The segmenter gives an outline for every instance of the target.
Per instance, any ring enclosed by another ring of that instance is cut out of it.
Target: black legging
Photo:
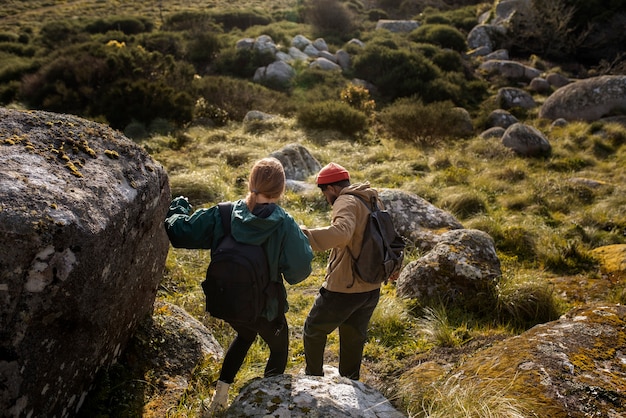
[[[283,313],[281,317],[271,322],[263,318],[252,324],[230,324],[238,334],[228,349],[223,362],[219,380],[231,384],[244,361],[248,351],[258,335],[266,342],[270,350],[270,355],[265,368],[264,377],[268,377],[283,374],[286,367],[288,357],[289,333],[287,322]]]

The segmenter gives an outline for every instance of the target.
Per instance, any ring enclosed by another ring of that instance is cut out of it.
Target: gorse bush
[[[354,108],[363,112],[367,115],[372,115],[375,110],[375,101],[370,98],[369,90],[361,86],[351,84],[341,91],[340,95],[340,99]]]
[[[313,103],[304,106],[297,112],[297,121],[304,127],[310,129],[335,130],[344,134],[353,136],[365,129],[367,125],[367,118],[364,113],[352,107],[346,103],[337,100],[335,101],[330,100],[328,101]]]

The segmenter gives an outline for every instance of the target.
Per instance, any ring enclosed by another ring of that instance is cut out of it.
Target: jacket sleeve
[[[313,252],[307,238],[293,219],[289,218],[287,222],[287,229],[280,258],[279,267],[280,272],[285,280],[290,284],[296,284],[306,279],[312,272],[311,262],[313,258]]]
[[[356,216],[353,203],[348,199],[356,199],[351,196],[340,196],[335,202],[333,206],[331,225],[327,227],[313,228],[308,228],[304,227],[303,231],[308,238],[314,251],[325,251],[329,249],[344,247],[350,243],[355,231],[356,225]]]
[[[166,231],[172,245],[177,248],[200,249],[211,249],[213,246],[213,241],[215,234],[215,226],[221,222],[217,207],[196,210],[193,214],[189,214],[192,210],[188,202],[182,198],[177,198],[172,201],[164,223]]]

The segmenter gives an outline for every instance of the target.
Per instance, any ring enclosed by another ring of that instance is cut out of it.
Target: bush
[[[365,88],[361,86],[351,84],[343,90],[341,91],[340,96],[341,100],[354,108],[363,112],[367,115],[372,115],[375,110],[375,102],[370,97],[369,91]]]
[[[248,111],[253,109],[268,113],[275,113],[288,114],[294,111],[290,101],[283,94],[246,80],[242,80],[223,76],[206,76],[194,82],[194,95],[202,99],[196,107],[199,116],[208,117],[218,124],[224,123],[228,120],[242,120]]]
[[[163,31],[199,31],[211,28],[213,25],[211,16],[207,12],[189,11],[184,11],[173,15],[166,19],[161,29]]]
[[[191,118],[193,101],[189,93],[193,70],[188,64],[175,62],[171,57],[165,57],[158,53],[149,53],[141,48],[128,47],[121,44],[103,45],[99,43],[88,43],[61,50],[35,74],[25,77],[20,94],[22,98],[29,106],[62,113],[71,113],[87,117],[97,118],[104,117],[114,128],[122,129],[133,120],[147,124],[155,118],[161,117],[182,125]]]
[[[207,72],[207,67],[217,56],[221,47],[221,42],[216,34],[208,32],[203,32],[194,35],[191,40],[188,41],[186,49],[186,59],[193,64],[198,73],[203,74]]]
[[[463,72],[464,68],[463,61],[461,55],[457,52],[453,50],[447,49],[439,49],[432,57],[431,59],[434,64],[442,70],[446,72]]]
[[[255,10],[229,10],[210,13],[211,18],[217,23],[221,25],[225,31],[230,31],[235,28],[243,30],[253,26],[264,26],[269,24],[272,22],[272,18],[263,11]]]
[[[260,67],[266,66],[273,62],[274,58],[272,54],[268,52],[263,53],[253,49],[243,49],[230,48],[223,51],[218,55],[213,63],[212,67],[215,73],[221,75],[233,76],[241,78],[252,78],[256,70]]]
[[[92,34],[101,33],[103,34],[110,31],[120,31],[128,35],[137,34],[145,32],[149,32],[153,30],[154,26],[152,22],[147,18],[118,16],[120,17],[111,17],[104,19],[98,19],[90,23],[85,26],[85,31]]]
[[[443,48],[448,48],[461,53],[467,49],[466,38],[460,31],[452,26],[441,24],[425,24],[410,32],[409,38],[415,42],[423,42],[435,44]]]
[[[477,7],[474,5],[467,6],[445,11],[441,11],[433,8],[426,8],[423,13],[425,17],[423,23],[428,24],[446,24],[461,30],[468,32],[477,24]]]
[[[308,0],[303,9],[303,20],[307,23],[311,25],[316,36],[321,37],[336,37],[340,39],[347,40],[353,36],[353,31],[356,29],[354,13],[342,2],[337,0]]]
[[[337,101],[326,101],[306,105],[301,108],[297,115],[297,120],[303,127],[311,129],[335,130],[347,135],[354,135],[364,130],[367,124],[367,118],[364,113],[353,108],[349,105],[343,102]]]
[[[184,48],[183,39],[180,34],[171,32],[157,32],[155,33],[148,33],[139,38],[139,42],[147,51],[158,52],[164,55],[170,55],[178,59],[182,58],[184,54]]]
[[[82,30],[76,22],[64,20],[54,20],[44,24],[41,28],[39,39],[44,46],[53,49],[58,49],[59,45],[67,46],[68,44],[87,40],[87,35],[81,35]]]
[[[448,101],[434,103],[426,105],[421,102],[410,99],[400,99],[383,110],[379,115],[379,119],[385,130],[397,139],[420,145],[433,145],[440,139],[460,136],[459,127],[463,125],[464,120],[462,115],[454,109],[454,104]]]
[[[429,87],[429,83],[436,79],[440,76],[440,70],[430,61],[421,54],[402,49],[391,49],[376,45],[368,44],[365,48],[354,60],[354,72],[356,77],[372,82],[379,90],[381,95],[391,101],[397,98],[415,95],[425,95]]]

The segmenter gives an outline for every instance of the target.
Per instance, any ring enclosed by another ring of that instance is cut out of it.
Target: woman
[[[279,283],[281,301],[268,299],[260,318],[252,323],[230,323],[237,335],[226,353],[217,385],[208,412],[213,413],[227,406],[229,386],[233,381],[257,335],[266,342],[270,350],[270,355],[266,365],[264,376],[268,377],[284,373],[288,358],[289,332],[285,315],[287,310],[286,293],[282,278],[292,285],[303,281],[311,272],[311,262],[313,255],[309,242],[294,219],[276,203],[285,191],[285,174],[281,163],[276,158],[263,158],[254,165],[249,176],[248,187],[249,191],[246,198],[234,202],[231,217],[231,234],[238,242],[261,244],[267,255],[271,280]],[[191,207],[186,198],[178,196],[172,202],[164,224],[173,247],[181,248],[215,249],[224,235],[218,206],[197,210],[191,214]]]

